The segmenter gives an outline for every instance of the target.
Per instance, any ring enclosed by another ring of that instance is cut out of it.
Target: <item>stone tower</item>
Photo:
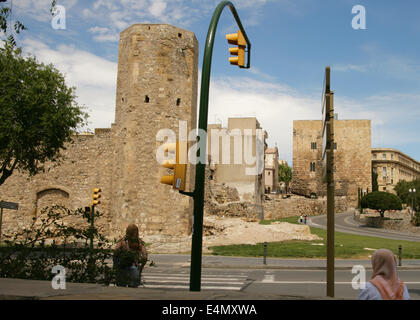
[[[136,24],[122,31],[120,35],[115,122],[112,126],[112,158],[111,197],[112,229],[121,233],[129,223],[135,223],[140,227],[142,234],[163,234],[178,235],[191,233],[192,205],[191,198],[180,194],[169,186],[160,184],[160,176],[165,172],[156,159],[156,150],[163,142],[155,140],[158,131],[165,128],[172,129],[178,135],[179,121],[187,121],[188,132],[196,127],[198,56],[198,43],[193,33],[173,26],[161,24]],[[187,190],[191,187],[187,180]]]

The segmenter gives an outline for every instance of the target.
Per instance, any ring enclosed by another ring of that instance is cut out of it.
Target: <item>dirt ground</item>
[[[221,245],[240,244],[255,244],[265,242],[271,242],[291,240],[321,240],[319,237],[310,233],[310,228],[305,225],[300,225],[283,222],[281,223],[277,222],[270,225],[263,225],[258,223],[258,221],[250,221],[243,218],[238,218],[210,216],[205,216],[204,220],[203,237],[203,253],[210,253],[209,247]],[[152,253],[186,253],[190,252],[191,244],[191,235],[180,238],[156,236],[151,236],[143,238],[146,242],[151,244],[148,250]]]

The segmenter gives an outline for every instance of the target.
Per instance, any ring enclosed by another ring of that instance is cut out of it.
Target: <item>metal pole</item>
[[[403,265],[402,264],[402,247],[400,244],[398,248],[399,258],[399,266]]]
[[[92,207],[91,212],[91,225],[90,229],[91,227],[90,240],[90,249],[92,253],[93,249],[93,240],[94,224],[94,205],[90,206]]]
[[[2,232],[2,222],[3,212],[3,208],[1,208],[0,215],[0,240],[1,242]]]
[[[194,215],[192,241],[191,256],[190,283],[190,291],[200,291],[201,287],[201,269],[202,247],[203,214],[204,200],[204,185],[205,181],[206,149],[207,140],[206,137],[201,137],[202,148],[199,149],[196,156],[198,161],[201,151],[203,154],[204,163],[197,161],[196,166],[194,197]],[[251,45],[234,6],[230,1],[222,1],[216,8],[209,26],[205,47],[203,60],[200,99],[199,123],[199,128],[201,132],[207,132],[208,110],[209,91],[211,64],[212,54],[215,35],[218,22],[221,14],[225,6],[229,6],[232,13],[247,43],[248,51],[248,63],[247,68],[249,68],[250,62],[250,53]]]
[[[264,255],[263,264],[266,265],[267,263],[266,264],[267,249],[267,242],[264,242]]]
[[[335,194],[333,173],[334,165],[334,158],[333,145],[334,141],[333,120],[334,113],[333,112],[333,93],[330,89],[330,68],[326,67],[326,105],[328,117],[327,130],[327,203],[327,296],[334,297],[334,254],[335,256],[334,247],[334,218],[335,220],[334,211],[334,198]]]

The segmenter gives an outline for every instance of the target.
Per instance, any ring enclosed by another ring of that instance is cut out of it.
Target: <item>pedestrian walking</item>
[[[301,214],[298,220],[298,221],[300,224],[303,223],[303,217]]]
[[[366,283],[366,287],[359,292],[359,300],[409,300],[410,298],[407,287],[399,278],[397,274],[397,264],[395,256],[389,249],[379,249],[374,252],[371,259],[373,271],[372,277],[370,281]]]
[[[306,213],[304,216],[304,223],[306,226],[307,222],[307,217],[308,217]]]
[[[116,281],[116,285],[119,286],[138,287],[141,283],[141,273],[148,259],[148,255],[145,244],[139,236],[139,232],[138,227],[134,224],[130,224],[127,228],[125,237],[118,242],[115,248],[113,259]]]

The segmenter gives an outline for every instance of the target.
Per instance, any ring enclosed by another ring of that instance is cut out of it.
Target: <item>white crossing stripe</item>
[[[189,289],[190,277],[189,273],[173,273],[169,274],[165,273],[147,272],[143,272],[142,277],[144,281],[144,287],[149,288],[156,288]],[[247,279],[247,275],[227,274],[229,275],[211,274],[203,274],[201,278],[201,289],[206,290],[240,290],[244,286]]]

